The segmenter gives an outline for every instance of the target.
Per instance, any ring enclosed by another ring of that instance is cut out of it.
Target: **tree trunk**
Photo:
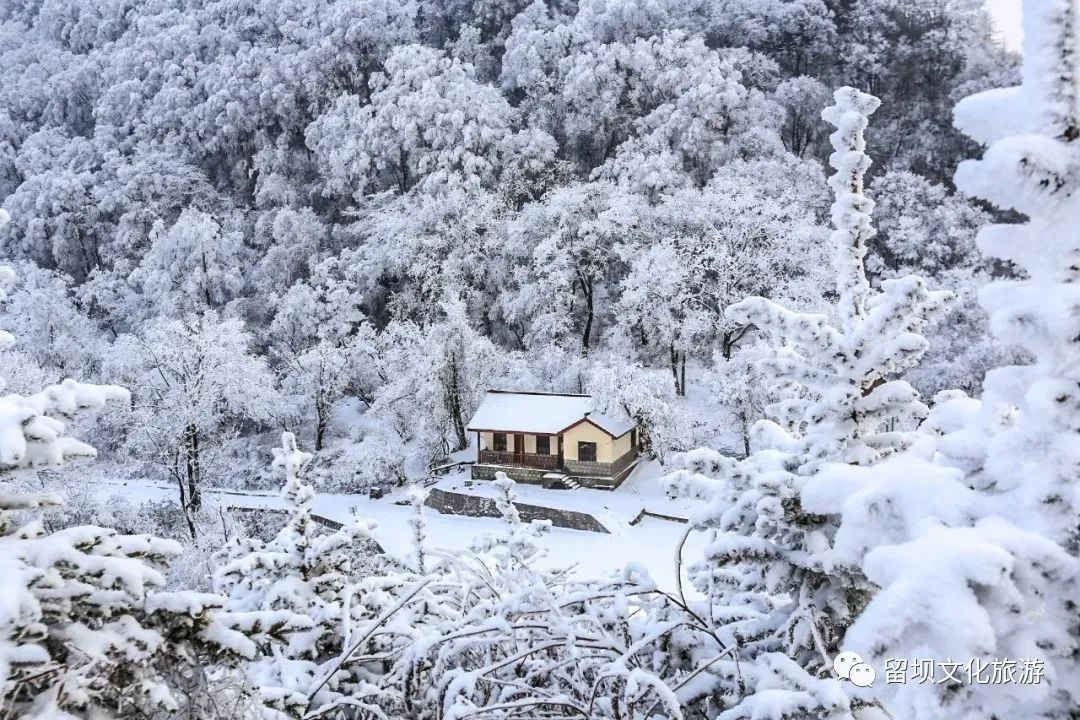
[[[180,498],[180,507],[193,540],[197,537],[197,531],[190,512],[185,491],[184,480],[179,470],[178,458],[173,457],[175,461],[173,466],[174,476],[177,478]]]
[[[678,396],[685,396],[686,392],[686,355],[685,351],[679,352],[672,343],[669,347],[670,368],[672,373],[676,394]]]
[[[734,349],[739,341],[744,337],[751,327],[747,325],[735,331],[726,331],[722,334],[721,341],[722,354],[725,360],[730,360]]]
[[[314,451],[317,452],[322,451],[327,424],[327,421],[324,412],[319,408],[317,412],[316,429],[314,447]]]
[[[686,392],[686,352],[684,351],[681,358],[681,373],[680,384],[681,390],[679,394],[685,398]]]
[[[330,405],[321,392],[316,395],[315,403],[316,415],[316,420],[314,449],[317,453],[322,450],[329,418],[329,413]]]
[[[582,356],[587,357],[590,350],[590,339],[594,317],[594,310],[592,286],[591,281],[582,283],[586,302],[586,320],[583,332],[582,341]]]
[[[462,411],[462,407],[459,370],[457,361],[454,357],[450,363],[450,372],[445,390],[445,403],[453,424],[457,442],[454,451],[465,450],[468,446],[468,439]]]
[[[194,424],[190,424],[185,428],[184,441],[186,468],[186,474],[188,497],[188,507],[194,512],[201,510],[201,474],[199,441],[197,428]]]
[[[673,378],[676,394],[678,394],[679,388],[679,378],[677,368],[677,353],[673,345],[669,344],[669,365]]]
[[[744,449],[744,457],[748,457],[751,453],[750,444],[750,439],[747,414],[745,409],[740,411],[739,415],[742,426],[742,430]]]

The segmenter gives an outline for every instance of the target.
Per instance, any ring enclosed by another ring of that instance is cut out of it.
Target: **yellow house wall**
[[[623,456],[631,450],[631,437],[632,433],[628,432],[619,438],[615,439],[614,444],[614,455],[615,459]]]
[[[581,423],[568,430],[564,435],[564,458],[568,460],[578,460],[578,442],[594,442],[597,446],[597,462],[612,463],[626,451],[618,450],[615,441],[606,433],[590,423]],[[627,434],[625,444],[627,451],[629,448],[629,434]]]

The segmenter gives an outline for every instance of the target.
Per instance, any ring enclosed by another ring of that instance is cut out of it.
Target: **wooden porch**
[[[518,452],[483,450],[479,450],[478,463],[482,464],[532,468],[546,470],[556,470],[560,468],[559,456],[555,455]]]

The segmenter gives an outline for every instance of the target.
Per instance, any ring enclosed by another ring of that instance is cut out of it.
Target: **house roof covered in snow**
[[[614,437],[620,437],[634,428],[636,424],[631,418],[613,416],[593,411],[593,402],[591,396],[581,395],[489,390],[468,425],[468,431],[489,431],[537,434],[557,434],[581,422],[589,422]]]

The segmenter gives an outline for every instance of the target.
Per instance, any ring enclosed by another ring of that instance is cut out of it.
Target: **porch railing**
[[[506,452],[486,450],[481,450],[479,454],[479,463],[485,464],[527,467],[550,470],[558,469],[558,456],[547,454],[538,454]]]

